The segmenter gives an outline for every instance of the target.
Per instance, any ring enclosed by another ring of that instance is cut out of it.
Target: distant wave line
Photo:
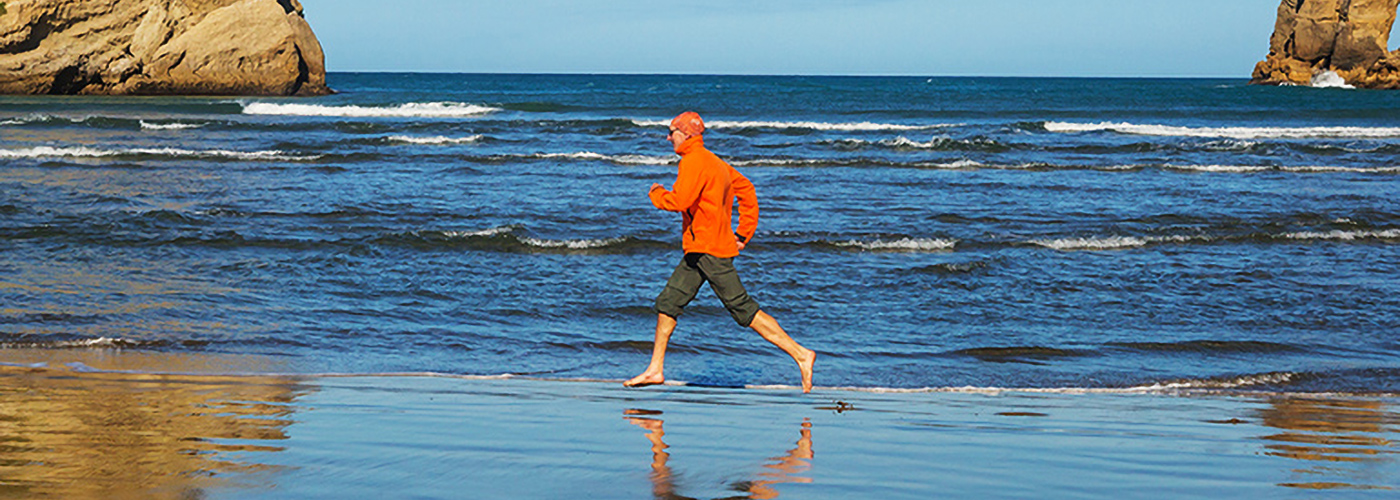
[[[96,215],[91,222],[76,221],[56,226],[48,224],[10,228],[0,239],[30,240],[39,239],[74,240],[96,245],[148,245],[297,248],[381,246],[437,250],[468,249],[490,252],[552,253],[556,252],[615,253],[675,249],[675,243],[636,235],[603,235],[591,237],[547,238],[525,233],[520,225],[512,225],[473,230],[417,229],[325,238],[272,236],[231,231],[208,232],[207,228],[220,226],[216,215],[158,211],[138,214],[114,221],[107,215]],[[1041,248],[1060,252],[1133,250],[1163,245],[1206,245],[1229,244],[1252,245],[1291,245],[1319,242],[1386,245],[1400,243],[1400,228],[1328,228],[1282,231],[1241,228],[1232,226],[1202,234],[1054,236],[963,240],[941,235],[854,235],[850,236],[792,233],[761,234],[754,240],[753,251],[831,251],[885,253],[938,253],[997,248]],[[154,227],[169,230],[154,233],[144,230]],[[371,214],[371,219],[389,214]],[[303,216],[320,217],[317,213]]]
[[[1335,173],[1400,174],[1400,166],[1368,167],[1351,167],[1316,165],[1287,166],[1283,165],[1189,165],[1167,164],[1079,165],[1060,165],[1045,163],[991,164],[969,159],[960,159],[949,161],[925,161],[903,162],[872,158],[759,158],[726,158],[727,162],[736,167],[854,167],[858,168],[869,167],[960,170],[1091,170],[1111,172],[1123,172],[1150,169],[1157,169],[1189,172],[1250,174],[1254,173],[1277,172],[1308,174]],[[602,161],[625,165],[674,165],[678,158],[674,156],[626,155],[614,155],[585,151],[569,153],[546,153],[497,155],[481,158],[487,160],[518,158],[528,160],[534,159]]]
[[[281,150],[250,151],[252,152],[224,150],[193,150],[174,148],[152,148],[106,149],[83,147],[62,147],[41,146],[37,147],[14,149],[0,149],[0,158],[48,158],[53,157],[98,158],[136,155],[149,156],[162,156],[176,158],[224,158],[246,160],[296,161],[312,161],[320,158],[324,155],[293,155]]]
[[[346,117],[409,117],[432,118],[471,117],[481,116],[501,110],[497,108],[463,103],[449,102],[408,103],[390,107],[362,106],[354,105],[335,106],[304,104],[285,104],[261,102],[244,103],[243,113],[253,115],[282,115],[305,116]]]
[[[151,123],[141,119],[139,122],[142,128],[148,130],[181,130],[199,128],[204,126],[204,124],[181,123],[177,122],[173,123]]]
[[[1301,241],[1347,241],[1370,240],[1400,240],[1400,229],[1387,229],[1385,230],[1352,230],[1304,231],[1285,233],[1278,235],[1257,234],[1238,237],[1199,235],[1201,236],[1115,236],[1032,240],[1032,244],[1052,249],[1065,251],[1078,250],[1116,250],[1146,247],[1154,244],[1227,242],[1236,239],[1254,237],[1269,237]]]
[[[1239,139],[1295,138],[1400,138],[1400,128],[1394,127],[1198,127],[1192,127],[1114,122],[1086,123],[1056,122],[1047,122],[1043,126],[1050,132],[1069,133],[1107,131],[1137,135],[1199,137],[1221,137]]]
[[[386,138],[388,141],[422,145],[436,145],[469,144],[479,142],[486,137],[479,134],[463,137],[432,136],[428,137],[400,135],[390,136]]]
[[[547,249],[558,248],[579,250],[603,248],[628,241],[626,237],[619,237],[592,239],[576,239],[556,240],[517,236],[512,233],[518,228],[514,226],[502,226],[476,231],[444,231],[436,233],[451,239],[485,238],[509,235],[528,246]],[[419,231],[417,235],[429,235],[434,233],[430,231],[426,232]]]
[[[723,129],[763,128],[784,129],[805,129],[825,131],[879,131],[924,130],[962,126],[962,124],[932,124],[918,125],[864,122],[831,123],[825,122],[797,121],[793,122],[777,121],[732,121],[719,120],[706,122],[706,128]],[[670,121],[656,120],[643,120],[633,119],[633,123],[641,127],[662,126],[668,126]]]
[[[902,238],[894,240],[879,240],[867,241],[851,240],[832,243],[838,247],[854,248],[869,251],[875,251],[898,252],[902,251],[913,252],[931,252],[953,250],[957,244],[957,240],[951,239],[925,238]]]
[[[624,165],[673,165],[679,158],[674,156],[622,155],[610,155],[597,153],[589,151],[571,153],[540,153],[521,155],[501,155],[493,158],[504,158],[515,157],[525,159],[552,160],[604,161]]]

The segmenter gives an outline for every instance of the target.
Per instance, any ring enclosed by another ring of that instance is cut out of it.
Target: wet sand
[[[1176,498],[1392,498],[1399,486],[1397,398],[1384,396],[1056,393],[1020,392],[869,393],[817,388],[808,396],[794,390],[726,389],[670,386],[625,390],[617,382],[475,379],[420,375],[368,376],[226,375],[242,368],[276,369],[266,361],[92,350],[0,352],[0,496],[8,498]],[[169,376],[111,370],[183,373]]]

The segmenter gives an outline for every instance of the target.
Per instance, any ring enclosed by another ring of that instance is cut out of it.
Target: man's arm
[[[700,168],[682,158],[679,166],[677,179],[673,185],[674,191],[669,191],[659,184],[653,184],[649,193],[650,198],[654,206],[660,209],[675,212],[684,212],[694,206],[702,194],[703,186],[700,179]]]
[[[731,167],[731,185],[737,201],[740,217],[736,236],[741,249],[749,243],[756,231],[759,215],[759,208],[754,185],[743,175]]]

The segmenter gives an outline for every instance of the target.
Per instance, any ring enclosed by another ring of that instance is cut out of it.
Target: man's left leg
[[[801,346],[787,334],[773,317],[760,310],[756,314],[749,326],[764,338],[778,347],[791,356],[798,365],[801,375],[803,393],[810,393],[812,386],[812,379],[816,353]]]
[[[699,261],[700,271],[738,324],[752,328],[764,338],[790,355],[799,366],[804,394],[810,392],[812,385],[812,377],[816,353],[800,345],[785,332],[774,318],[762,311],[756,301],[749,296],[744,288],[731,259],[722,259],[707,255]]]

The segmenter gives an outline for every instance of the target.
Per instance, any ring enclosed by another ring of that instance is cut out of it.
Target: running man
[[[656,300],[657,324],[651,361],[645,372],[623,383],[628,388],[664,383],[664,360],[669,339],[685,306],[696,297],[702,285],[707,282],[739,325],[749,327],[792,357],[800,369],[803,393],[810,393],[816,353],[799,345],[746,293],[732,261],[756,233],[759,210],[754,186],[746,177],[705,148],[703,142],[704,123],[697,113],[686,111],[672,120],[667,138],[681,157],[672,191],[659,184],[652,185],[648,196],[657,208],[682,214],[683,249],[685,254]],[[732,213],[736,197],[739,204],[740,222],[736,233],[732,224]]]

